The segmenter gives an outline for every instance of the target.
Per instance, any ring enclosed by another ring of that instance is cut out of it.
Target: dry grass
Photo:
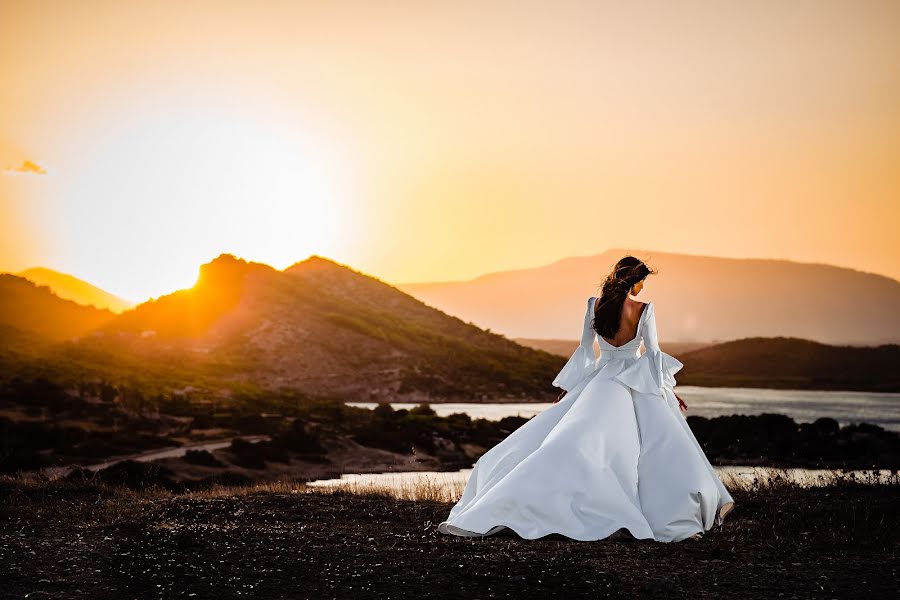
[[[45,477],[13,478],[0,476],[0,520],[40,523],[49,529],[91,528],[113,526],[139,526],[162,507],[171,505],[204,506],[209,502],[246,503],[250,506],[271,501],[281,502],[293,495],[328,497],[356,498],[363,502],[371,500],[373,507],[400,502],[405,506],[418,504],[422,510],[437,510],[441,515],[461,496],[466,482],[446,477],[440,473],[424,473],[414,478],[398,478],[392,481],[351,480],[323,486],[310,486],[303,482],[287,480],[243,486],[217,486],[201,491],[175,493],[161,488],[129,489],[89,480],[76,481],[50,480]],[[879,473],[873,471],[858,473],[835,470],[818,475],[814,483],[800,481],[788,469],[760,468],[754,470],[754,476],[726,475],[722,480],[735,498],[735,508],[726,519],[725,535],[735,544],[756,544],[762,540],[801,539],[805,542],[846,547],[886,549],[894,547],[900,535],[900,513],[896,510],[900,476],[897,472]]]
[[[411,479],[398,477],[389,483],[351,480],[324,485],[312,485],[294,480],[281,480],[240,486],[218,485],[199,491],[175,493],[156,487],[134,490],[104,483],[99,480],[75,483],[38,474],[15,478],[0,475],[0,492],[8,492],[0,506],[23,500],[34,506],[60,506],[60,498],[67,502],[81,502],[93,498],[95,504],[112,518],[126,514],[141,502],[176,496],[186,498],[215,498],[261,494],[334,493],[381,497],[407,501],[456,503],[465,489],[465,481],[452,479],[452,473],[444,474],[424,473]],[[807,479],[796,476],[789,469],[773,467],[753,467],[750,472],[722,474],[722,481],[731,493],[748,494],[814,486],[819,487],[840,486],[864,484],[893,486],[900,485],[900,473],[883,471],[846,472],[834,469]]]
[[[43,475],[33,474],[25,477],[0,476],[0,515],[11,512],[15,508],[28,507],[29,519],[50,523],[56,522],[65,525],[107,526],[121,523],[139,518],[141,509],[146,503],[161,499],[170,495],[167,491],[157,488],[135,490],[106,484],[99,481],[72,482],[60,479],[51,479]]]
[[[313,485],[291,480],[285,480],[242,486],[233,486],[215,485],[205,490],[179,494],[180,497],[193,498],[213,498],[273,493],[282,494],[314,493],[319,494],[349,494],[361,496],[380,497],[398,500],[449,503],[456,503],[465,488],[465,482],[447,482],[441,477],[424,474],[413,481],[399,480],[391,484],[353,481],[349,481],[325,486]]]
[[[337,482],[324,486],[315,486],[293,481],[281,481],[240,487],[226,486],[216,486],[209,490],[184,495],[191,497],[215,497],[262,493],[312,493],[329,494],[338,493],[389,498],[398,500],[449,503],[457,502],[465,489],[465,481],[453,480],[451,474],[423,474],[410,479],[398,477],[389,483],[352,480]],[[845,472],[836,468],[808,477],[799,476],[789,469],[774,467],[754,467],[744,474],[728,473],[722,475],[722,481],[731,493],[750,494],[811,487],[830,487],[862,484],[892,486],[900,485],[900,473],[884,471]]]
[[[883,485],[900,485],[900,473],[883,471],[865,471],[860,474],[835,469],[807,478],[797,476],[789,469],[773,467],[753,467],[749,475],[729,473],[723,475],[722,480],[729,491],[748,494],[809,487],[823,487],[856,484]],[[402,500],[456,503],[465,489],[465,481],[449,481],[445,478],[424,474],[411,481],[401,479],[389,484],[353,481],[342,482],[327,486],[303,486],[304,491],[326,493],[337,490],[355,495],[380,496]]]
[[[802,540],[809,544],[851,548],[875,548],[883,550],[895,547],[900,533],[900,523],[896,509],[900,474],[895,471],[874,471],[846,472],[834,469],[815,475],[812,479],[801,480],[786,468],[758,468],[753,477],[728,476],[722,478],[736,502],[730,533],[734,543],[750,544],[762,535],[776,543],[780,540]]]
[[[734,473],[727,473],[721,476],[722,481],[731,492],[749,492],[768,491],[786,488],[817,487],[838,486],[850,484],[893,485],[900,485],[900,472],[884,470],[880,471],[873,470],[854,472],[848,472],[838,469],[826,470],[822,473],[811,476],[798,476],[791,469],[776,467],[750,467],[747,475],[741,475]]]
[[[460,499],[465,487],[465,482],[448,482],[442,478],[429,475],[423,475],[412,481],[400,480],[393,484],[350,481],[332,486],[306,486],[306,490],[311,492],[328,493],[337,490],[355,495],[387,497],[400,500],[454,503]]]
[[[497,597],[604,597],[799,598],[894,597],[899,584],[895,558],[900,554],[900,516],[897,486],[849,481],[819,488],[801,487],[773,476],[754,488],[735,489],[736,508],[723,524],[697,542],[654,544],[623,540],[598,543],[570,542],[557,536],[523,542],[511,535],[471,539],[437,535],[435,525],[445,518],[450,505],[424,499],[446,498],[443,483],[429,474],[398,489],[349,483],[337,488],[310,487],[289,481],[187,494],[158,490],[131,491],[83,482],[24,482],[0,478],[0,596],[107,599],[193,596],[199,598],[419,598],[439,595],[450,598]],[[392,500],[398,496],[421,501]]]

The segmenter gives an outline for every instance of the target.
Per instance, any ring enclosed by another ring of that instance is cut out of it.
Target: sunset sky
[[[900,278],[900,1],[609,2],[455,2],[101,1],[1,1],[0,14],[0,271],[45,266],[72,274],[136,302],[193,284],[198,267],[224,251],[281,268],[318,253],[393,283],[470,278],[491,271],[542,265],[566,256],[596,254],[610,247],[831,263]]]

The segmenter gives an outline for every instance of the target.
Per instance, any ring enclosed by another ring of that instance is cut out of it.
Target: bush
[[[393,418],[396,414],[393,408],[390,403],[386,402],[379,402],[373,410],[373,415],[376,419],[385,420],[389,420]]]
[[[235,438],[232,443],[229,449],[235,458],[231,461],[236,465],[252,469],[264,469],[266,461],[275,462],[289,462],[290,458],[285,448],[268,441],[261,441],[252,443],[240,438]]]
[[[432,417],[436,416],[436,412],[431,408],[430,404],[426,403],[423,403],[411,409],[409,412],[410,415],[423,416],[427,416]]]
[[[212,415],[208,414],[203,414],[194,416],[188,429],[207,429],[212,428],[214,424],[214,420]]]
[[[288,430],[273,439],[273,444],[280,446],[288,450],[302,454],[322,455],[328,452],[321,443],[319,436],[309,430],[304,422],[299,419],[295,419]]]
[[[224,467],[224,464],[209,452],[205,450],[188,450],[184,457],[185,462],[196,465],[214,467]]]
[[[67,481],[79,482],[96,478],[105,484],[124,487],[137,490],[158,487],[173,491],[181,489],[180,485],[174,481],[172,471],[154,462],[140,462],[132,460],[126,460],[96,472],[83,469],[77,469],[65,477]]]

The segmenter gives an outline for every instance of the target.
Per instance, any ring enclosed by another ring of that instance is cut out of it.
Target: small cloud
[[[39,165],[29,160],[24,160],[22,164],[16,167],[6,167],[2,170],[7,173],[19,174],[46,175],[46,170]]]

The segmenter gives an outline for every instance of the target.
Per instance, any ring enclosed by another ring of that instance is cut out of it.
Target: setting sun
[[[58,232],[75,264],[93,265],[89,276],[135,301],[191,285],[197,277],[197,265],[218,255],[223,247],[282,268],[314,252],[336,252],[353,234],[354,222],[346,210],[354,169],[351,157],[312,124],[303,125],[271,114],[255,114],[232,99],[170,103],[168,97],[151,101],[135,100],[116,114],[107,114],[102,134],[71,163],[71,168],[48,181],[46,193],[56,199]]]

